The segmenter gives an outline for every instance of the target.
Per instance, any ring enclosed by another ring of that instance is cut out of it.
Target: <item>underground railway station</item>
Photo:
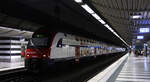
[[[4,0],[0,2],[0,82],[150,82],[150,9],[149,0]]]

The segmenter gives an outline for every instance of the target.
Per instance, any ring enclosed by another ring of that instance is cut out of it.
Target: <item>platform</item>
[[[134,53],[129,54],[128,52],[127,54],[115,62],[104,70],[96,75],[96,76],[92,78],[88,81],[86,82],[150,82],[150,56],[135,56]]]
[[[128,53],[126,54],[122,57],[109,66],[107,68],[100,72],[92,78],[87,81],[88,82],[114,82],[119,72],[117,71],[120,70],[122,65],[124,64],[127,59],[129,55],[129,53]]]
[[[131,54],[128,58],[127,62],[126,62],[121,71],[116,79],[116,81],[114,82],[150,82],[150,58],[148,55],[147,57],[143,56],[134,56],[134,54]]]
[[[14,70],[15,69],[24,68],[25,67],[24,64],[24,58],[20,59],[19,61],[15,62],[0,62],[0,72],[5,71]]]

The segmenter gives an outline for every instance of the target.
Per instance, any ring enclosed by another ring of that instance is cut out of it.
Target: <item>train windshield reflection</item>
[[[42,38],[33,38],[29,40],[28,47],[49,47],[49,42],[48,38],[44,38],[46,37]]]

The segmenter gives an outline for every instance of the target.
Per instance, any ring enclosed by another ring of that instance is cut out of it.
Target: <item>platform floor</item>
[[[116,79],[116,81],[114,82],[150,82],[150,58],[148,55],[147,57],[143,56],[137,56],[137,57],[132,53],[128,58],[127,62],[126,62],[121,71]]]
[[[21,61],[13,62],[0,62],[0,72],[5,71],[16,69],[20,68],[24,68],[24,58],[23,58],[21,59],[19,60]]]

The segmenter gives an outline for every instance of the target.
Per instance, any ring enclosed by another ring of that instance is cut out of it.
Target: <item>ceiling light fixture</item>
[[[86,4],[80,6],[83,7],[88,13],[93,14],[95,12]]]
[[[107,23],[103,20],[101,19],[97,21],[101,22],[103,24]]]
[[[96,19],[99,20],[102,19],[95,13],[91,15]]]
[[[108,28],[106,29],[108,29],[112,32],[114,32],[114,30],[107,24],[103,25]]]
[[[142,17],[141,15],[134,15],[130,17],[133,19],[138,19]]]
[[[73,0],[78,3],[82,3],[84,1],[80,0]]]
[[[146,33],[150,31],[150,29],[148,28],[141,28],[139,29],[140,33]]]
[[[103,24],[105,24],[105,21],[101,19],[99,15],[95,13],[93,13],[92,16],[96,19]]]

